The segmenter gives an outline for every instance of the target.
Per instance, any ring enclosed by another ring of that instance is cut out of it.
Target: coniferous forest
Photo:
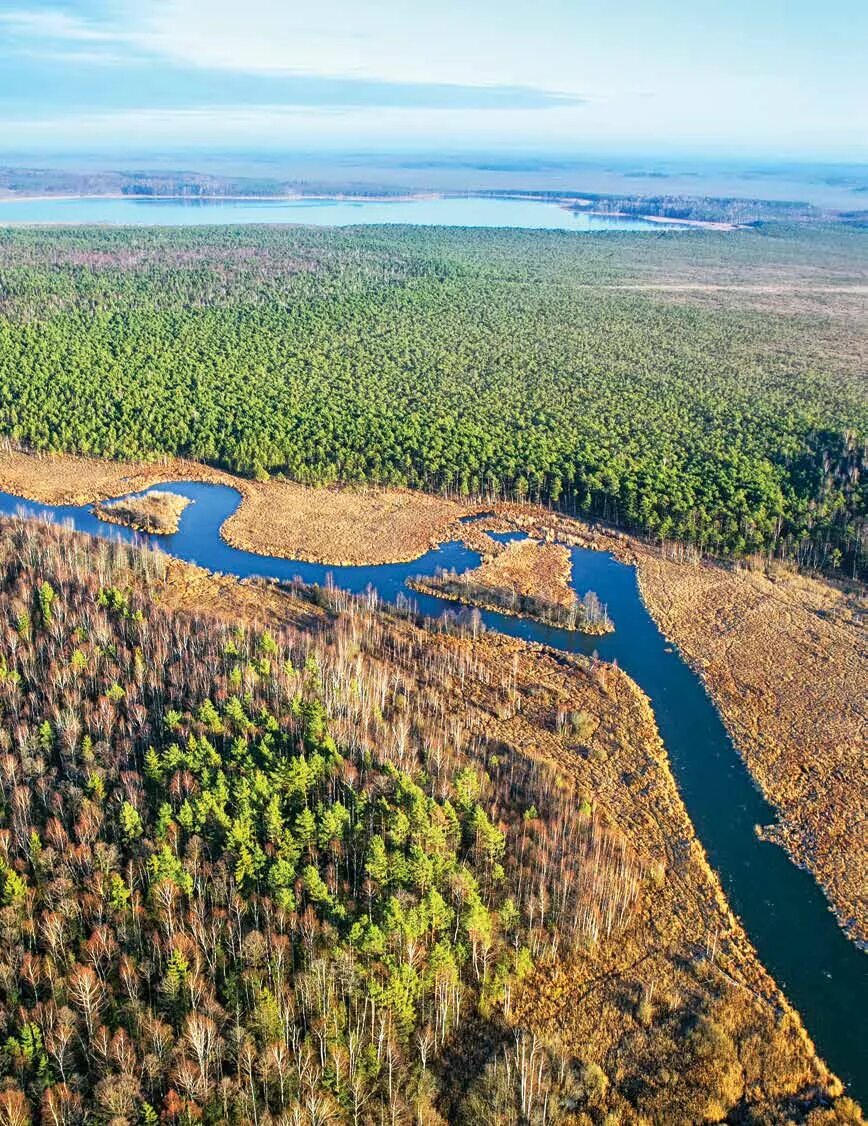
[[[30,447],[127,458],[169,453],[199,458],[243,474],[282,474],[305,483],[372,482],[468,495],[494,494],[542,501],[666,539],[677,538],[718,553],[778,552],[804,564],[855,573],[864,565],[866,400],[859,378],[863,337],[853,321],[832,323],[821,292],[810,307],[787,300],[787,278],[842,287],[861,277],[865,233],[856,227],[788,227],[767,223],[746,231],[583,235],[512,231],[387,228],[316,230],[299,228],[6,230],[0,238],[0,432]],[[709,282],[688,300],[678,286]],[[764,285],[772,268],[785,284]]]

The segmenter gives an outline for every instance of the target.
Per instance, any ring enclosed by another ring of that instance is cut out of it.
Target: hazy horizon
[[[592,153],[495,151],[461,152],[411,150],[375,153],[343,152],[218,151],[200,152],[183,149],[150,152],[132,149],[110,152],[24,152],[0,154],[0,168],[53,170],[88,175],[118,173],[174,173],[281,182],[336,191],[352,189],[419,192],[506,191],[556,191],[612,195],[714,196],[803,202],[829,208],[855,211],[868,209],[868,163],[718,159],[700,154]]]

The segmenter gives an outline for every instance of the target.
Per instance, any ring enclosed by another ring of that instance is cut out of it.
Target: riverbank
[[[637,1089],[643,1117],[683,1124],[724,1118],[739,1109],[798,1121],[810,1106],[834,1101],[841,1088],[820,1061],[797,1016],[757,958],[706,859],[680,797],[646,697],[622,670],[491,633],[475,638],[441,635],[394,616],[374,615],[374,630],[361,614],[351,629],[367,669],[378,668],[401,700],[410,731],[425,728],[421,713],[453,715],[455,729],[472,733],[479,750],[498,751],[489,766],[514,760],[516,772],[531,770],[534,786],[551,787],[598,825],[622,836],[630,858],[645,874],[638,904],[625,928],[549,963],[544,959],[512,996],[503,1014],[505,1031],[483,1022],[478,1042],[462,1042],[467,1058],[456,1064],[472,1083],[480,1078],[467,1065],[479,1056],[479,1073],[501,1053],[498,1038],[524,1028],[549,1049],[575,1059],[576,1067],[597,1068],[607,1079],[599,1104],[612,1113],[635,1114]],[[263,583],[212,576],[198,568],[170,559],[158,597],[167,610],[197,615],[204,612],[274,627],[275,623],[317,630],[325,640],[340,630],[329,611]],[[594,718],[594,732],[578,745],[571,727],[556,723],[559,714],[575,711]],[[713,1056],[706,1055],[706,1038],[716,1046]],[[456,693],[455,674],[461,668],[461,691]],[[845,1099],[837,1104],[843,1114],[851,1104]]]
[[[811,871],[826,895],[842,928],[860,947],[868,947],[868,899],[865,886],[868,852],[864,831],[866,780],[863,747],[868,727],[868,709],[863,688],[868,681],[868,662],[863,623],[866,610],[865,592],[847,593],[842,587],[774,565],[768,573],[711,561],[680,561],[654,546],[617,532],[596,528],[578,520],[521,505],[498,505],[501,525],[612,553],[618,560],[636,566],[641,596],[660,629],[702,679],[754,781],[779,814],[780,822],[763,834],[784,847],[794,863]]]
[[[0,451],[0,489],[45,504],[91,504],[173,481],[190,480],[230,486],[240,493],[243,501],[219,531],[225,542],[242,550],[334,566],[408,562],[448,539],[467,539],[478,542],[478,531],[459,522],[475,507],[437,496],[401,489],[311,488],[277,478],[261,482],[239,477],[201,463],[177,458],[124,462],[67,455],[35,455],[15,450]]]
[[[868,842],[865,835],[866,772],[864,750],[868,727],[868,705],[865,694],[868,666],[863,619],[865,602],[829,584],[782,570],[770,574],[729,569],[711,564],[677,564],[657,556],[645,556],[638,567],[643,598],[666,636],[673,640],[704,681],[753,777],[780,814],[780,822],[766,835],[783,845],[796,863],[811,870],[826,893],[843,928],[856,943],[868,950]]]
[[[864,696],[868,667],[862,631],[849,597],[832,585],[778,570],[773,577],[713,563],[678,563],[651,545],[531,506],[497,504],[498,529],[514,527],[529,534],[606,551],[637,567],[642,598],[659,626],[701,677],[752,777],[781,817],[773,835],[796,863],[812,871],[849,936],[863,946],[868,938],[864,875],[868,865],[862,823],[866,779],[858,748],[868,726]],[[141,490],[157,483],[186,479],[229,485],[241,492],[243,502],[219,530],[225,542],[245,550],[333,565],[411,561],[445,539],[461,539],[482,552],[492,541],[482,531],[488,524],[460,524],[461,517],[482,508],[406,490],[313,489],[283,481],[252,482],[197,463],[174,459],[150,463],[122,463],[71,457],[38,457],[9,450],[0,454],[0,488],[45,503],[84,503]]]
[[[566,654],[592,654],[598,643],[604,655],[634,676],[649,695],[696,834],[702,840],[765,962],[786,985],[829,1059],[858,1086],[862,1071],[853,1035],[843,1031],[850,1020],[853,1030],[863,1023],[862,955],[838,932],[810,878],[790,864],[782,851],[756,841],[753,827],[774,821],[773,811],[751,787],[750,777],[733,754],[722,723],[695,676],[666,645],[637,593],[633,572],[598,551],[577,551],[573,561],[616,612],[624,630],[598,641],[499,615],[482,614],[483,622],[498,634],[533,639],[556,646],[558,662],[588,662]],[[401,603],[406,579],[422,571],[431,575],[439,565],[462,571],[474,565],[467,548],[455,542],[405,565],[338,568],[276,559],[234,550],[219,540],[219,528],[238,505],[238,491],[224,486],[190,483],[177,485],[177,491],[195,501],[176,538],[161,544],[181,559],[204,562],[227,575],[250,576],[272,575],[288,582],[300,574],[306,581],[328,585],[330,571],[338,589],[364,593],[372,583],[390,604]],[[608,752],[589,743],[599,725],[582,710],[563,703],[545,721],[553,733],[566,732],[571,750],[605,760]],[[47,512],[56,520],[70,516],[83,531],[103,534],[88,505]],[[514,708],[514,671],[507,667],[497,669],[506,693],[493,711],[505,720]],[[430,653],[417,647],[403,648],[399,650],[427,684]],[[504,508],[500,531],[509,519],[528,524],[550,515],[538,509]],[[438,619],[445,608],[443,601],[420,598],[420,607]],[[452,679],[452,695],[465,693],[467,668],[463,666]],[[629,548],[628,539],[601,533],[594,547],[605,546],[602,537]],[[619,774],[624,785],[642,784],[631,770]],[[328,605],[333,596],[321,590],[313,602]],[[14,514],[16,501],[5,494],[3,510]],[[497,745],[490,750],[492,767],[501,760]],[[472,528],[489,524],[485,519],[465,526]],[[532,681],[527,694],[534,697],[538,689]]]

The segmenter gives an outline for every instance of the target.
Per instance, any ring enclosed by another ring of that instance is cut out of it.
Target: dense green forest
[[[0,234],[0,432],[34,448],[125,457],[177,452],[246,474],[283,474],[308,483],[370,482],[538,500],[716,552],[784,552],[809,565],[857,570],[864,563],[867,402],[860,369],[861,325],[833,319],[835,296],[821,296],[811,308],[751,303],[748,297],[690,301],[647,287],[668,280],[762,286],[799,283],[839,286],[865,281],[865,231],[855,228],[768,226],[737,232],[615,233],[597,235],[428,229],[16,230]]]

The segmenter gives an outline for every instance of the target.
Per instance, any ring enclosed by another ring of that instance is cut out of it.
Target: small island
[[[479,567],[465,572],[441,571],[434,576],[408,580],[409,587],[420,592],[511,615],[536,619],[546,624],[600,636],[613,631],[614,626],[599,598],[591,590],[582,598],[578,598],[571,587],[571,560],[569,550],[563,544],[544,544],[532,539],[509,542],[496,554],[482,562]]]
[[[191,501],[187,498],[178,494],[166,491],[153,491],[140,496],[128,497],[117,500],[97,502],[94,506],[94,513],[104,521],[130,527],[140,532],[164,535],[173,534],[178,531],[181,516]]]

